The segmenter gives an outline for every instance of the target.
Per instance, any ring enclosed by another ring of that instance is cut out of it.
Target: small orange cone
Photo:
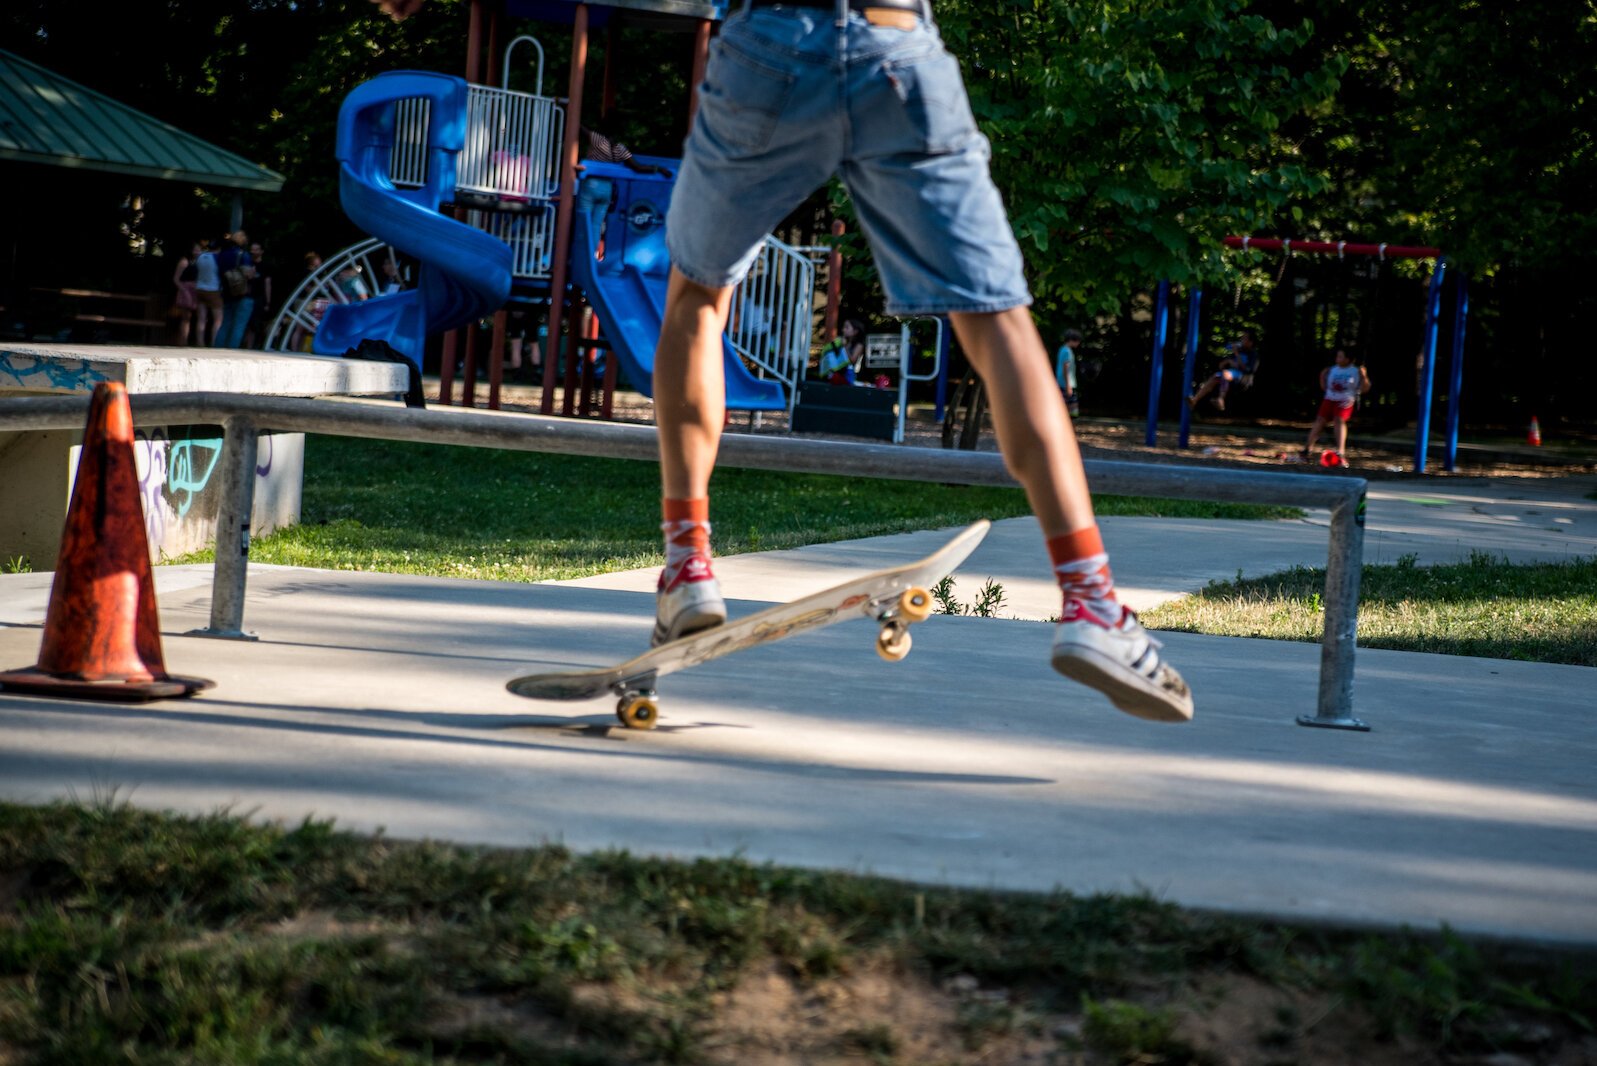
[[[1541,433],[1537,417],[1533,415],[1530,422],[1527,438],[1528,445],[1539,447],[1542,443]]]
[[[164,665],[150,558],[135,469],[132,418],[125,385],[104,382],[95,388],[47,612],[39,662],[27,670],[0,672],[0,691],[51,696],[137,702],[188,695],[214,684],[208,680],[167,675]]]

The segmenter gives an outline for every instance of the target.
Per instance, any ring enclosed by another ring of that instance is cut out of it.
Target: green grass
[[[1098,1062],[1220,1062],[1235,1053],[1182,1021],[1207,1018],[1230,981],[1271,990],[1258,1025],[1230,1038],[1268,1041],[1266,1062],[1309,1058],[1322,1037],[1362,1062],[1388,1042],[1437,1054],[1478,1055],[1497,1050],[1574,1051],[1597,1013],[1591,958],[1503,952],[1453,936],[1336,934],[1185,911],[1144,897],[1003,894],[922,888],[883,880],[730,861],[668,862],[609,852],[579,857],[557,847],[499,851],[351,836],[314,821],[291,827],[252,825],[226,815],[182,819],[105,803],[27,808],[0,804],[0,1063],[78,1066],[132,1063],[320,1064],[737,1062],[786,1047],[789,1061],[1015,1062],[1022,1046],[1058,1056],[1088,1046]],[[1367,1047],[1349,1047],[1349,1033],[1369,1035]],[[1379,1062],[1435,1061],[1430,1054]]]
[[[1419,568],[1411,556],[1394,565],[1363,567],[1357,642],[1366,647],[1597,666],[1597,557],[1563,563],[1515,565],[1484,553],[1474,553],[1467,563]],[[1324,570],[1302,567],[1260,578],[1212,583],[1203,591],[1146,613],[1143,620],[1153,628],[1223,635],[1319,642],[1323,631]]]
[[[519,581],[563,579],[661,564],[658,474],[652,463],[313,436],[307,440],[302,524],[258,540],[251,545],[251,559],[275,564]],[[1020,490],[777,473],[721,468],[713,480],[713,547],[721,555],[805,545],[1023,515],[1029,512]],[[1097,500],[1099,513],[1264,519],[1301,516],[1296,508],[1106,497]],[[211,553],[196,553],[178,562],[207,561]]]

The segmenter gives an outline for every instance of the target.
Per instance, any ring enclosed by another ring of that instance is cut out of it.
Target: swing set
[[[1245,251],[1278,252],[1287,258],[1297,254],[1345,257],[1369,257],[1381,264],[1389,260],[1430,260],[1434,262],[1427,288],[1419,377],[1419,393],[1413,468],[1418,474],[1426,471],[1435,372],[1441,323],[1443,290],[1451,273],[1455,292],[1443,461],[1443,469],[1453,471],[1456,463],[1465,334],[1469,306],[1468,277],[1461,269],[1453,269],[1439,249],[1435,247],[1233,236],[1224,238],[1224,246]],[[1173,283],[1165,279],[1156,287],[1145,443],[1151,447],[1157,444],[1157,421],[1165,355],[1169,341]],[[1182,397],[1191,393],[1202,334],[1202,287],[1190,287],[1185,325]],[[1181,403],[1178,448],[1188,448],[1192,412],[1186,403]]]

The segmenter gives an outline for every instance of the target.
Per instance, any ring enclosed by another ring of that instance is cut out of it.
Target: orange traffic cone
[[[1542,440],[1539,424],[1537,417],[1533,415],[1530,422],[1527,438],[1527,443],[1532,446],[1541,446]]]
[[[135,470],[132,416],[124,385],[104,382],[95,387],[45,622],[39,662],[27,670],[0,672],[0,690],[68,698],[143,701],[189,695],[214,683],[208,680],[168,675],[164,666],[150,558]]]

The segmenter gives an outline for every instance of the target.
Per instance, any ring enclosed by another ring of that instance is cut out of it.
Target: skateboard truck
[[[655,687],[657,671],[650,671],[624,679],[612,686],[612,690],[617,696],[616,715],[620,722],[629,729],[649,730],[655,727],[658,721],[657,693]]]
[[[876,650],[885,661],[899,662],[907,656],[912,646],[912,638],[909,628],[912,623],[924,621],[932,613],[932,596],[926,589],[912,588],[903,592],[894,607],[878,616],[878,621],[883,623],[876,642]]]

